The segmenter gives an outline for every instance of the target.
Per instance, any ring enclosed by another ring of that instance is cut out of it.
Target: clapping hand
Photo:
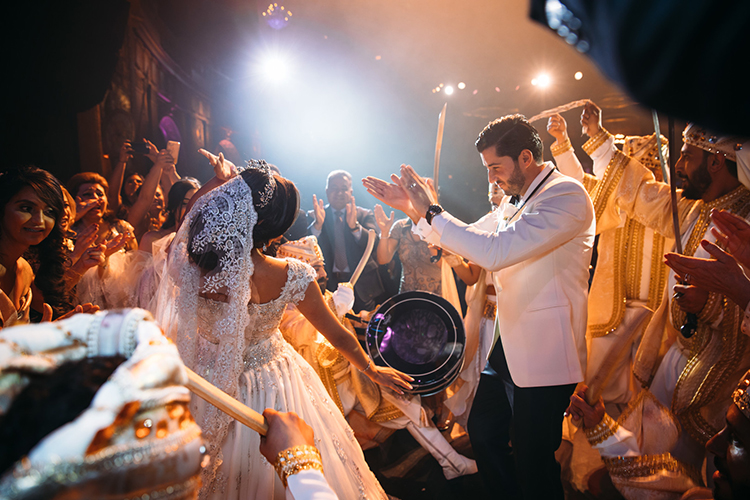
[[[350,196],[349,202],[346,204],[345,211],[345,220],[350,230],[354,230],[357,226],[358,222],[357,217],[357,209],[355,200],[354,196]]]
[[[323,225],[326,217],[324,203],[322,199],[318,199],[314,193],[313,195],[313,211],[315,219],[314,226],[318,231],[322,230]]]
[[[395,222],[395,215],[394,211],[390,211],[390,217],[386,217],[384,210],[380,204],[376,204],[374,207],[374,216],[382,237],[386,237],[390,234],[390,230]]]
[[[745,266],[750,268],[750,224],[744,219],[727,211],[714,209],[711,213],[711,218],[716,227],[711,229],[712,234],[716,237],[718,243],[722,244],[732,256]]]

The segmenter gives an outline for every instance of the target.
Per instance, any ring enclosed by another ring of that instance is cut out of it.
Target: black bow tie
[[[520,197],[517,195],[512,195],[510,199],[510,203],[514,206],[518,207],[521,201]]]

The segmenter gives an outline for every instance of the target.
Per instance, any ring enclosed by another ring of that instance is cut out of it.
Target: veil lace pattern
[[[167,270],[158,291],[157,319],[165,332],[176,344],[185,364],[232,397],[238,398],[240,375],[243,369],[244,336],[238,333],[252,327],[248,306],[251,294],[250,282],[254,269],[251,257],[253,246],[253,230],[258,218],[253,203],[252,193],[242,176],[236,175],[232,179],[202,196],[195,204],[183,223],[172,245]],[[217,471],[223,460],[222,446],[232,419],[212,405],[206,404],[194,413],[209,445],[209,452],[213,458],[211,465],[204,469],[203,483],[211,490],[215,484]],[[218,257],[218,263],[212,271],[203,271],[189,259],[188,250],[199,255],[212,250]],[[200,297],[208,293],[226,296],[225,303]]]

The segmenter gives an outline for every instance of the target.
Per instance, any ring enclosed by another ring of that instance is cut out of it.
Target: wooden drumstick
[[[210,383],[190,369],[185,366],[188,376],[187,388],[200,397],[213,405],[239,422],[248,427],[265,436],[267,432],[268,427],[263,416],[245,405],[241,403]]]

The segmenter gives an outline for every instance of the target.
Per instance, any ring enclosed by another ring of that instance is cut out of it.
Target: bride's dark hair
[[[271,240],[284,234],[293,224],[299,211],[300,198],[298,190],[292,181],[271,173],[264,169],[248,168],[240,174],[252,193],[253,204],[258,217],[257,222],[253,229],[253,242],[254,248],[261,248]],[[219,257],[216,252],[209,250],[204,253],[198,253],[193,250],[193,239],[196,235],[200,234],[204,227],[204,221],[202,215],[197,215],[191,223],[187,249],[191,260],[206,271],[211,271],[218,265]],[[272,187],[270,197],[264,205],[262,200],[270,183]]]
[[[262,170],[250,168],[240,174],[252,191],[255,209],[258,215],[258,220],[253,231],[254,248],[261,248],[271,240],[284,234],[293,224],[299,212],[300,199],[298,190],[293,182],[283,177],[272,174],[276,187],[273,195],[265,206],[259,208],[261,196],[264,192],[269,179],[268,175]]]

